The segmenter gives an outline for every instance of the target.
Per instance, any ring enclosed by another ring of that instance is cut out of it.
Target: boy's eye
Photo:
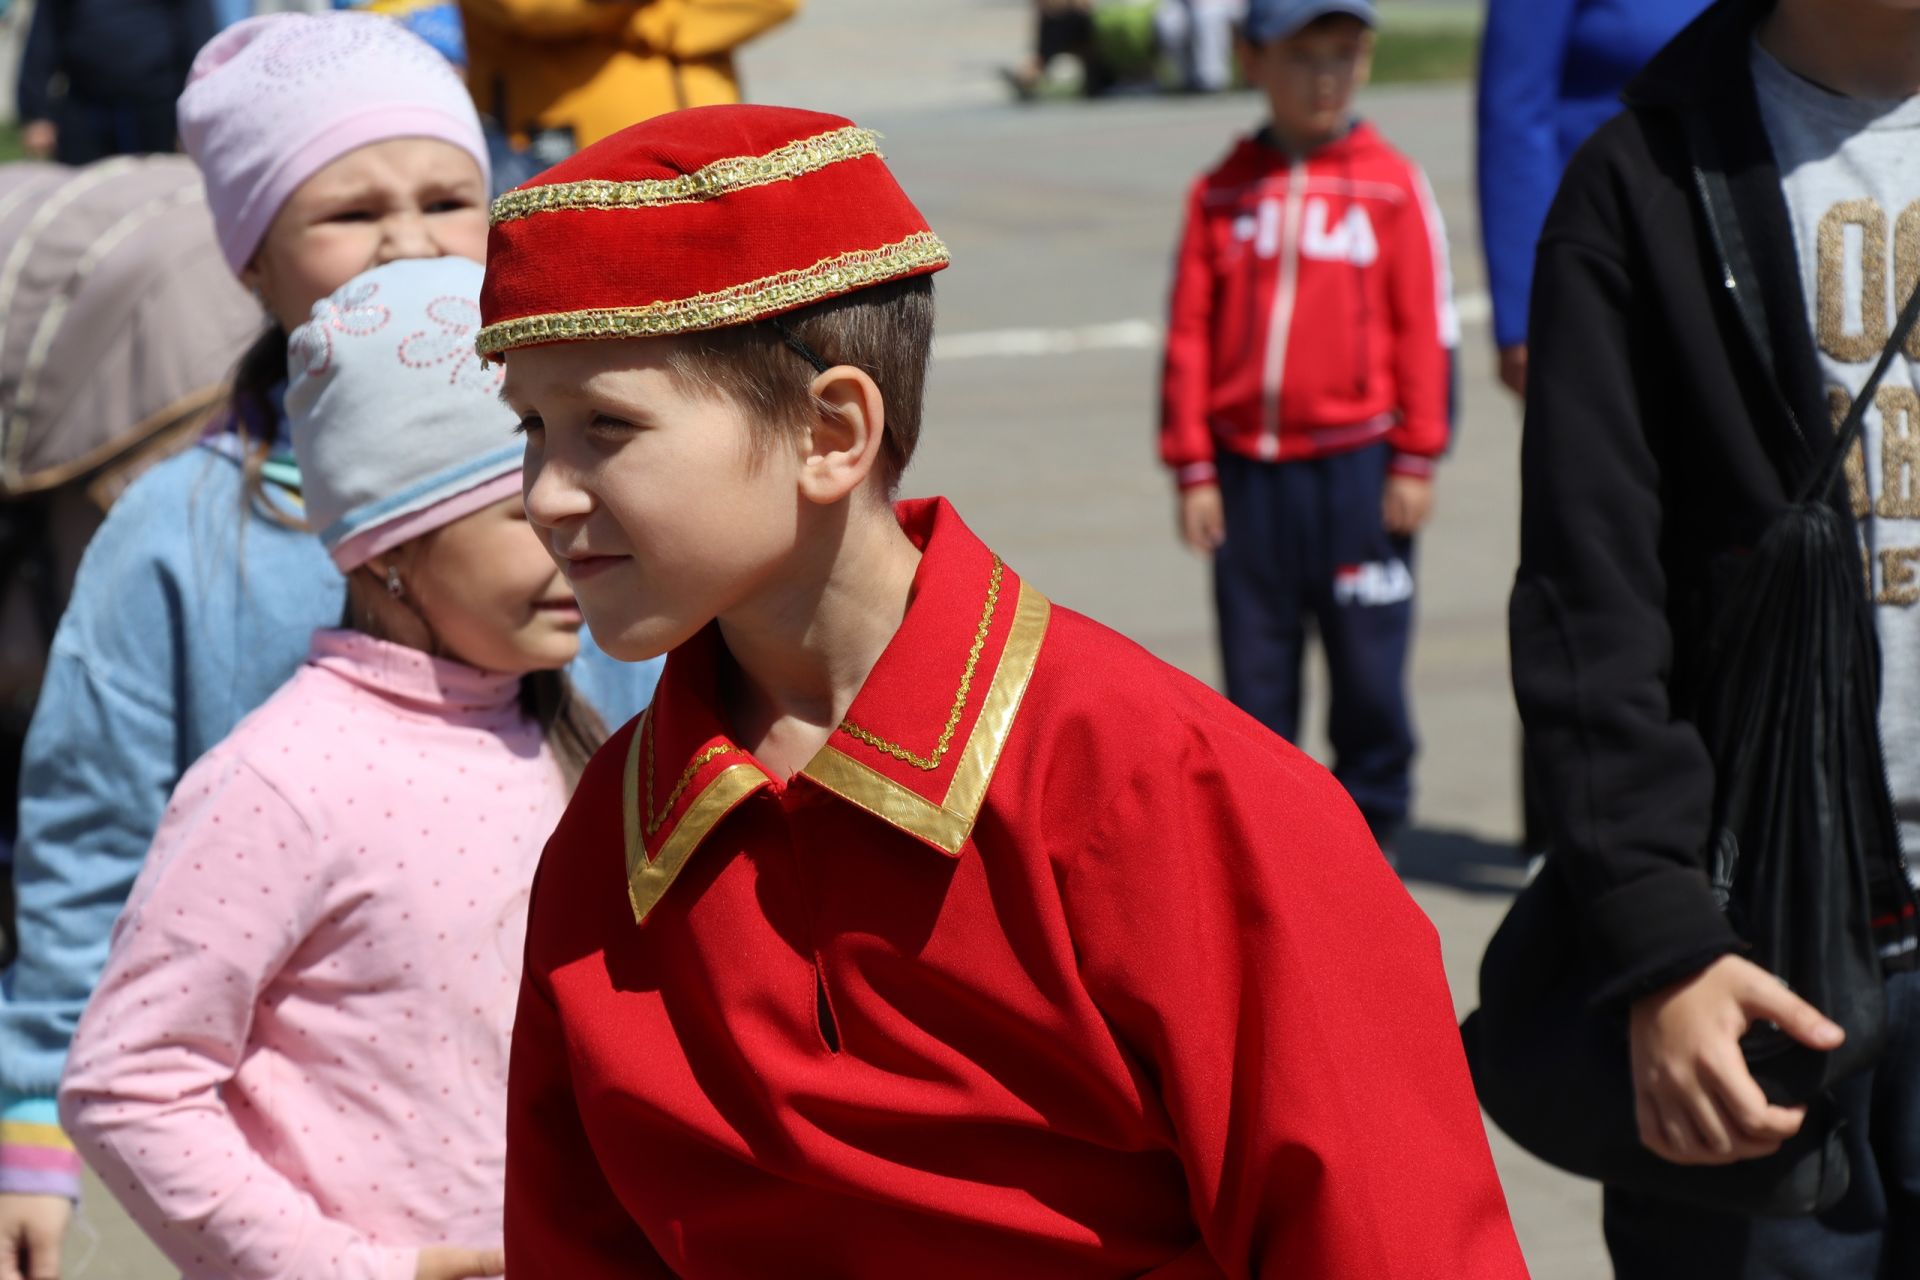
[[[371,211],[364,209],[348,209],[334,212],[327,217],[325,221],[336,223],[359,223],[373,220],[374,216]]]
[[[514,435],[526,435],[541,432],[544,428],[544,421],[537,416],[529,415],[521,418],[514,428]]]
[[[625,432],[633,430],[635,425],[630,422],[605,414],[594,414],[592,425],[596,428],[611,431]]]
[[[476,207],[476,202],[464,198],[454,197],[449,197],[431,202],[426,207],[426,211],[430,214],[438,214],[465,211]]]

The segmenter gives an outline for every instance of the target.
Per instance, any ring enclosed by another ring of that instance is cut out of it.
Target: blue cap
[[[1316,19],[1329,14],[1347,14],[1373,27],[1378,25],[1377,11],[1371,0],[1250,0],[1243,28],[1248,40],[1258,45],[1289,37]]]

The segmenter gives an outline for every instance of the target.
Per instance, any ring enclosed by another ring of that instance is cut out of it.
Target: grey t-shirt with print
[[[1834,422],[1839,423],[1883,348],[1899,308],[1920,278],[1920,97],[1891,101],[1858,100],[1830,92],[1787,69],[1755,42],[1751,57],[1762,118],[1780,168],[1796,241],[1799,266]],[[1908,857],[1920,859],[1920,335],[1917,330],[1893,362],[1864,421],[1864,445],[1847,469],[1852,501],[1863,532],[1885,670],[1880,716],[1889,779]]]

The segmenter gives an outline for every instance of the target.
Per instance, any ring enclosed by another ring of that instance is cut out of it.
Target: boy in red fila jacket
[[[1429,515],[1435,462],[1448,442],[1451,349],[1457,342],[1443,228],[1425,176],[1348,108],[1368,72],[1375,9],[1367,0],[1253,0],[1242,28],[1242,55],[1249,79],[1266,93],[1272,120],[1193,186],[1178,260],[1164,370],[1160,453],[1179,484],[1181,536],[1198,552],[1212,556],[1226,691],[1233,702],[1290,742],[1297,734],[1306,621],[1316,622],[1328,658],[1335,771],[1385,849],[1409,815],[1414,741],[1404,680],[1413,620],[1413,536]]]
[[[980,542],[944,500],[888,501],[916,442],[932,326],[931,274],[948,253],[887,172],[870,133],[834,116],[766,107],[713,107],[661,116],[588,148],[496,204],[479,348],[506,361],[505,394],[524,418],[528,516],[566,572],[604,648],[624,659],[670,654],[653,708],[598,753],[548,848],[535,886],[511,1068],[506,1243],[510,1275],[530,1278],[981,1277],[1018,1280],[1288,1276],[1332,1280],[1511,1280],[1524,1274],[1465,1069],[1434,933],[1381,860],[1351,804],[1324,772],[1195,681],[1048,599]]]

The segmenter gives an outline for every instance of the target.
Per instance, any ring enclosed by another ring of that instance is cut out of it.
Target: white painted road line
[[[1142,317],[1113,322],[1060,328],[1015,328],[955,334],[935,339],[934,355],[937,359],[956,360],[994,357],[1025,357],[1054,356],[1106,350],[1157,350],[1163,338],[1160,323]],[[1486,324],[1491,318],[1490,298],[1483,291],[1458,298],[1456,305],[1462,325]]]
[[[986,357],[1025,357],[1068,354],[1096,350],[1157,348],[1161,340],[1160,324],[1141,318],[1108,323],[1065,328],[1017,328],[958,334],[936,340],[934,351],[936,358],[963,359]]]

